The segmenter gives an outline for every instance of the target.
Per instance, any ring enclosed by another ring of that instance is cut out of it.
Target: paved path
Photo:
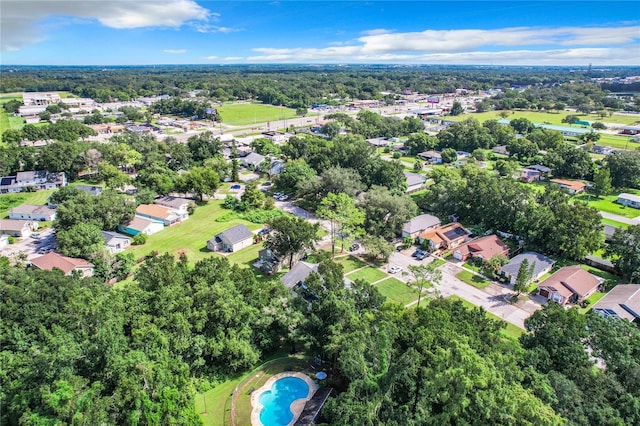
[[[631,225],[639,225],[640,223],[640,216],[639,216],[635,218],[629,218],[622,216],[601,211],[600,214],[603,218],[620,222]]]

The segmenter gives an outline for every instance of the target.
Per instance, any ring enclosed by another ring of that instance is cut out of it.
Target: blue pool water
[[[276,380],[271,389],[263,392],[259,397],[259,401],[263,406],[260,416],[260,422],[265,426],[286,426],[293,418],[293,414],[290,409],[291,403],[298,399],[307,397],[309,392],[309,385],[303,380],[296,377],[286,377]]]

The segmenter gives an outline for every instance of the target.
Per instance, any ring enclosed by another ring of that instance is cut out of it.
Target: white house
[[[158,198],[154,200],[154,203],[177,211],[183,213],[188,213],[188,209],[191,204],[193,204],[193,201],[188,199],[172,196],[163,196],[165,197]]]
[[[423,214],[413,218],[404,224],[402,231],[402,238],[409,236],[416,238],[419,234],[428,230],[434,229],[439,227],[441,223],[440,219],[432,215],[427,214]]]
[[[240,224],[226,230],[218,234],[213,238],[207,241],[207,248],[212,251],[236,252],[253,244],[254,240],[254,235],[245,225]]]
[[[618,195],[617,203],[620,204],[635,208],[640,208],[640,196],[626,193],[622,193]]]
[[[152,235],[164,229],[164,225],[162,221],[145,218],[140,216],[136,215],[133,220],[126,225],[119,225],[118,230],[124,233],[134,236],[140,233],[143,233],[147,235]]]
[[[139,216],[150,219],[160,221],[166,226],[170,226],[188,219],[188,212],[184,211],[180,211],[157,204],[141,204],[136,209],[136,215]]]
[[[549,258],[537,252],[524,252],[510,259],[509,263],[503,266],[500,272],[502,276],[508,279],[511,284],[515,283],[519,271],[522,264],[526,259],[530,268],[533,264],[533,271],[532,280],[535,281],[539,280],[544,275],[552,270],[555,262]]]
[[[105,244],[107,249],[111,254],[115,254],[120,252],[129,247],[131,243],[131,239],[124,235],[114,232],[105,231],[101,231],[102,236],[105,240]]]
[[[34,221],[26,220],[0,219],[0,235],[7,235],[15,237],[28,237],[34,231],[38,229],[38,223]]]
[[[56,210],[52,209],[47,206],[41,205],[23,204],[9,210],[9,219],[23,220],[44,221],[51,221],[55,220],[56,214]]]
[[[405,170],[404,174],[406,179],[407,187],[406,192],[409,193],[417,191],[423,188],[426,181],[426,177],[420,174],[411,172],[406,172]]]

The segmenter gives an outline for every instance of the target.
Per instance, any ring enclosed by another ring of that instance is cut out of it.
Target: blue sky
[[[636,1],[553,1],[531,2],[514,0],[493,2],[473,1],[241,1],[147,0],[126,1],[74,0],[3,0],[0,4],[1,64],[103,65],[170,64],[331,63],[484,64],[499,65],[640,65],[640,4]]]

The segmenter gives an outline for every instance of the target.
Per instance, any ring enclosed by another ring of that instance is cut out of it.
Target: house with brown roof
[[[429,248],[432,250],[441,250],[453,249],[468,241],[471,234],[471,232],[466,229],[458,222],[452,222],[452,223],[424,232],[419,235],[419,240],[421,244],[427,239],[429,242]]]
[[[53,252],[49,253],[31,260],[32,266],[42,270],[49,270],[58,269],[62,270],[65,275],[71,275],[73,271],[77,271],[84,277],[89,277],[93,275],[94,269],[94,265],[91,263],[83,259],[67,257]]]
[[[165,226],[170,226],[188,219],[189,215],[186,211],[181,211],[177,210],[157,204],[141,204],[136,209],[136,215],[149,219],[160,221],[162,221]]]
[[[563,189],[565,189],[571,194],[577,194],[582,192],[587,188],[587,183],[580,181],[576,181],[560,179],[552,179],[549,181],[558,185]]]
[[[604,279],[591,274],[578,265],[567,266],[562,268],[540,283],[538,287],[538,294],[550,300],[560,304],[575,303],[580,303],[596,292]]]
[[[38,223],[34,221],[28,220],[0,219],[0,235],[8,235],[14,237],[28,237],[34,231],[38,229]]]
[[[479,259],[485,262],[497,255],[503,255],[508,256],[509,248],[497,235],[488,235],[473,240],[456,248],[453,253],[453,257],[458,260],[466,260],[470,258]]]

